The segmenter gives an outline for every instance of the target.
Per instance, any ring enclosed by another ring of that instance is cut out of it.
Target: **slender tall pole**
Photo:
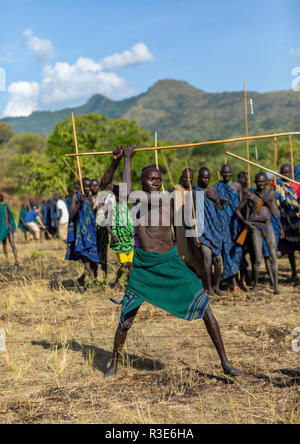
[[[64,158],[63,159],[64,161],[67,166],[72,172],[78,181],[80,180],[78,175],[71,166],[68,161]]]
[[[194,200],[192,186],[191,180],[189,172],[188,162],[186,159],[187,178],[188,176],[189,189],[191,197],[192,203],[192,212],[193,218],[195,222],[195,226],[196,236],[198,240],[198,230],[196,217],[195,213]]]
[[[276,171],[274,171],[261,165],[243,158],[237,155],[227,151],[226,152],[227,155],[239,160],[248,164],[249,163],[257,168],[258,168],[273,174],[275,176],[286,180],[286,176],[284,176]],[[289,182],[299,185],[299,184],[300,183],[293,179],[289,179]]]
[[[185,148],[197,147],[213,145],[219,144],[228,143],[242,142],[248,140],[259,140],[263,139],[274,138],[274,134],[269,134],[265,135],[253,136],[245,137],[241,137],[228,139],[218,140],[211,140],[207,141],[188,144],[187,143],[179,145],[175,145],[154,147],[149,147],[137,148],[135,151],[137,152],[146,151],[175,149],[182,148],[187,149]],[[103,151],[101,152],[88,152],[76,154],[76,153],[67,154],[63,157],[87,156],[104,155],[108,155],[113,154],[113,151]],[[300,132],[286,132],[284,133],[278,133],[277,136],[280,137],[291,135],[300,135]]]
[[[72,114],[73,132],[74,136],[75,148],[77,156],[76,155],[77,163],[77,167],[80,184],[82,194],[84,194],[83,184],[82,179],[82,173],[81,169],[80,160],[78,154],[78,148],[76,131],[74,115],[73,111]]]
[[[159,169],[158,158],[158,152],[159,151],[155,150],[155,156],[156,168]],[[155,147],[157,147],[157,130],[155,133]]]
[[[290,134],[289,137],[290,150],[291,156],[291,161],[292,175],[292,179],[294,179],[294,159],[293,150],[292,137]]]
[[[248,139],[248,120],[247,101],[246,82],[246,80],[244,80],[244,99],[245,117],[245,134]],[[249,163],[248,165],[248,181],[249,189],[251,186],[251,168]],[[249,141],[247,138],[246,143],[247,158],[248,162],[250,160],[249,145]]]
[[[163,151],[161,152],[164,162],[164,163],[168,173],[171,185],[174,187],[175,187],[175,183],[172,176],[167,160],[165,155]]]
[[[274,169],[276,173],[277,171],[278,155],[278,140],[276,135],[274,138]],[[275,175],[274,180],[274,181],[275,186],[277,182],[277,178]]]

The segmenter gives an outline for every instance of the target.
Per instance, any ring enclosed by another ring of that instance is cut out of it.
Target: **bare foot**
[[[276,295],[280,295],[282,293],[277,289],[279,288],[275,288],[274,290],[274,294]]]
[[[225,374],[232,376],[238,376],[242,374],[242,371],[238,369],[233,366],[228,362],[227,364],[222,365],[223,369]]]
[[[223,296],[223,292],[218,288],[215,288],[215,293],[219,296]]]

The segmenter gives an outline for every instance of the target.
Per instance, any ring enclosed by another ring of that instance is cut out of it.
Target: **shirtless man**
[[[263,260],[262,247],[263,238],[264,238],[270,253],[270,258],[272,270],[274,294],[280,294],[278,288],[278,268],[276,242],[275,235],[271,220],[271,213],[277,219],[279,215],[279,212],[274,193],[266,190],[267,181],[267,177],[265,173],[258,173],[255,177],[256,191],[247,193],[237,209],[236,213],[238,216],[250,230],[255,254],[254,275],[254,285],[253,292],[257,294],[258,290],[259,269]],[[250,215],[248,221],[243,215],[242,209],[247,205],[250,207]],[[257,206],[260,201],[265,202],[259,212],[257,210]]]
[[[217,295],[223,295],[220,289],[220,285],[222,274],[222,240],[221,242],[222,234],[221,222],[219,213],[217,210],[221,211],[222,209],[217,190],[213,187],[209,185],[211,174],[209,168],[204,167],[199,170],[198,185],[193,189],[196,191],[202,191],[204,194],[204,231],[200,238],[195,238],[194,243],[200,250],[203,257],[204,271],[209,296],[213,296],[214,292],[212,280],[212,267],[214,263],[214,270],[215,268],[214,279],[214,287]],[[195,205],[197,220],[197,205]]]
[[[173,243],[171,226],[172,220],[172,211],[164,206],[156,203],[159,214],[159,224],[152,224],[153,212],[152,202],[159,193],[162,186],[162,177],[160,171],[153,167],[143,169],[140,181],[142,187],[144,204],[147,211],[141,211],[140,217],[140,224],[137,228],[139,247],[135,250],[134,265],[122,303],[121,319],[115,335],[112,362],[105,376],[112,376],[116,373],[121,350],[125,342],[128,331],[132,325],[140,305],[146,300],[151,303],[160,307],[181,318],[188,320],[203,318],[208,332],[218,352],[224,372],[233,376],[241,375],[241,371],[233,367],[227,359],[218,323],[214,317],[200,280],[184,263],[178,255],[177,249]],[[131,162],[135,152],[135,145],[130,145],[124,149],[124,159],[123,182],[127,184],[129,195],[132,189]],[[169,222],[166,226],[162,223],[167,217]],[[147,225],[143,223],[144,216],[148,221]],[[200,290],[194,298],[196,288]],[[196,305],[198,310],[193,310]]]

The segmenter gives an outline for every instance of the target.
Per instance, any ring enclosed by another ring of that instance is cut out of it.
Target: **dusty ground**
[[[274,297],[266,282],[262,281],[261,292],[255,297],[249,293],[234,297],[227,291],[223,297],[212,298],[212,309],[220,324],[228,355],[232,363],[243,370],[243,375],[233,380],[223,374],[215,351],[201,321],[186,322],[144,303],[129,334],[125,349],[124,364],[116,378],[104,379],[103,374],[110,360],[114,333],[119,317],[119,308],[108,300],[110,296],[121,297],[122,292],[109,289],[91,288],[84,294],[64,289],[58,282],[78,276],[80,272],[80,264],[64,262],[64,245],[56,240],[25,244],[18,234],[17,244],[22,266],[19,271],[4,264],[0,265],[0,327],[5,329],[7,337],[7,353],[0,353],[0,423],[155,423],[159,424],[224,423],[299,423],[300,413],[299,392],[300,376],[299,353],[292,351],[293,329],[300,326],[299,303],[300,287],[289,283],[289,269],[287,260],[280,258],[280,281],[281,295]],[[111,266],[109,280],[113,280],[115,265]],[[114,254],[110,253],[111,259],[115,262]]]

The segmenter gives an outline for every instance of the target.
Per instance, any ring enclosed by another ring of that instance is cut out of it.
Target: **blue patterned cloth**
[[[276,240],[276,251],[278,255],[279,242],[281,233],[280,226],[280,214],[277,219],[273,216],[271,212],[270,213],[271,217],[271,221],[275,236]],[[268,248],[264,237],[263,236],[262,249],[262,250],[264,258],[268,258],[270,257],[270,253]],[[251,188],[250,187],[249,192],[255,192],[256,190],[255,188]]]
[[[221,215],[214,201],[208,198],[201,188],[197,186],[193,186],[196,215],[197,224],[198,232],[204,231],[203,232],[199,239],[203,245],[207,246],[212,251],[214,255],[221,256],[222,252],[222,226]],[[201,191],[204,195],[204,206],[202,209],[202,198],[201,202],[197,202],[197,199],[200,200],[197,191]],[[201,229],[203,214],[199,214],[201,210],[204,212],[204,229]]]
[[[300,212],[298,198],[296,191],[286,182],[281,179],[277,179],[276,188],[276,195],[280,208],[280,218],[281,224],[284,230],[285,236],[284,240],[290,243],[295,250],[300,250],[300,241],[299,220]],[[283,255],[285,253],[282,251]]]
[[[246,268],[247,264],[245,260],[244,248],[235,242],[242,230],[242,225],[240,220],[236,214],[236,210],[239,204],[239,193],[229,185],[224,183],[224,181],[220,181],[213,186],[217,189],[219,195],[219,199],[228,199],[228,203],[223,205],[223,209],[220,212],[222,227],[222,241],[223,279],[227,279],[236,275],[241,270]]]
[[[76,233],[73,221],[69,219],[67,242],[67,250],[65,260],[75,260],[73,261],[81,260],[86,258],[92,262],[99,264],[100,262],[97,247],[96,223],[93,208],[89,202],[82,202],[81,206],[78,213],[78,219]],[[80,202],[82,197],[80,192],[76,193]]]
[[[294,176],[295,180],[300,180],[300,164],[297,164],[294,168]]]

